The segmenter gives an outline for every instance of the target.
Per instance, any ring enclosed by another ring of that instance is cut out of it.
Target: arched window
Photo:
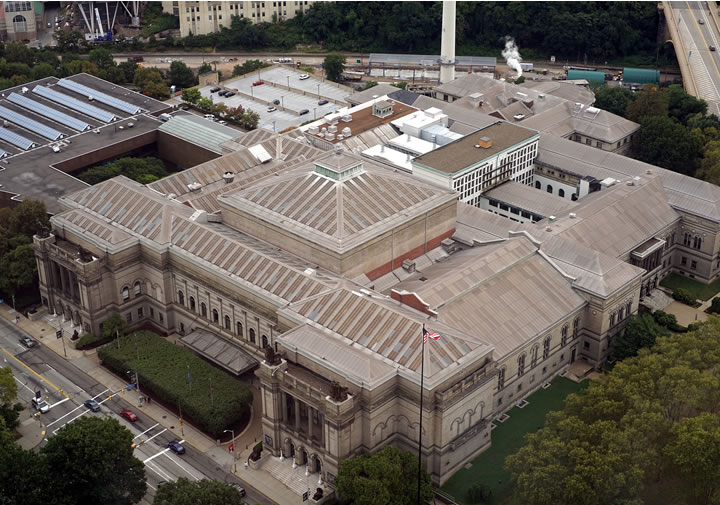
[[[567,343],[568,330],[568,326],[566,325],[562,327],[561,334],[561,346],[564,347]]]
[[[262,347],[263,349],[267,347],[269,345],[268,338],[267,336],[263,334],[261,338],[262,338]]]
[[[130,292],[128,287],[123,287],[122,292],[123,301],[127,301],[130,297]]]
[[[243,327],[242,323],[238,321],[236,324],[236,332],[239,337],[242,337],[243,335]]]
[[[622,321],[624,318],[624,307],[620,307],[620,308],[618,311],[618,321]]]
[[[524,374],[525,364],[525,354],[523,354],[518,357],[518,377],[520,377]]]
[[[503,388],[504,387],[505,375],[505,368],[501,368],[499,371],[498,376],[498,390]]]
[[[559,196],[564,198],[565,194],[564,189],[559,189],[558,193],[558,197]]]
[[[610,316],[610,327],[613,327],[616,323],[616,312],[612,312]]]
[[[13,29],[16,33],[19,32],[26,32],[28,31],[26,18],[22,15],[17,15],[13,17]]]
[[[547,360],[549,356],[550,352],[551,336],[548,335],[545,339],[543,345],[543,360]]]
[[[207,317],[207,308],[205,302],[201,303],[201,313],[202,317]]]
[[[231,322],[230,317],[226,315],[225,317],[224,315],[224,325],[225,329],[230,330],[231,326]]]
[[[631,300],[626,303],[626,311],[628,318],[631,314],[632,312],[632,300]]]
[[[536,366],[537,362],[538,351],[538,347],[534,346],[532,349],[531,354],[531,368]]]
[[[141,285],[140,281],[136,281],[133,286],[134,296],[139,296],[141,293]]]
[[[577,337],[579,329],[579,318],[576,318],[573,322],[573,327],[572,338],[574,339]]]
[[[546,190],[548,193],[552,194],[553,192],[553,187],[549,184],[548,183]]]
[[[251,328],[249,331],[249,338],[251,343],[255,343],[255,330]]]
[[[182,291],[180,289],[178,292],[178,303],[182,305],[184,305],[184,295]]]
[[[541,182],[539,181],[535,181],[535,188],[537,189],[541,189]]]
[[[195,312],[196,308],[196,305],[194,297],[190,296],[189,298],[189,302],[190,310],[194,312]]]
[[[693,247],[696,249],[701,249],[703,240],[702,237],[698,236],[697,235],[694,239],[694,242]]]
[[[687,232],[685,232],[683,238],[683,245],[685,246],[689,246],[690,244],[690,239],[691,235]]]
[[[214,323],[218,323],[219,321],[219,315],[217,309],[213,309],[212,311],[213,321]]]

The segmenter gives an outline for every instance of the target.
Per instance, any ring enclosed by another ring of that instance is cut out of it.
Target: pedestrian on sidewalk
[[[146,397],[146,404],[149,405],[151,401],[151,397],[147,396]]]

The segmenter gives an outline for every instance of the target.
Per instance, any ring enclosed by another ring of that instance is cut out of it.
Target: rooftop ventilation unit
[[[197,182],[194,182],[187,185],[189,191],[193,192],[196,191],[200,190],[202,187],[202,185],[201,184]]]
[[[555,221],[557,217],[552,215],[548,217],[549,222],[551,222],[551,223]]]
[[[351,129],[348,127],[344,127],[342,130],[342,135],[346,137],[352,136],[351,135]]]
[[[520,121],[526,118],[525,114],[515,114],[513,117],[514,120],[519,121]]]
[[[234,178],[234,173],[228,171],[224,173],[223,178],[226,184],[233,182]]]
[[[88,95],[88,100],[90,101],[94,101],[94,99],[92,95],[90,95],[89,97]]]
[[[127,123],[127,128],[132,128],[136,125],[132,122],[128,122],[130,123]]]
[[[576,217],[576,213],[572,212],[569,215],[569,216],[571,219],[575,219]]]
[[[312,126],[308,128],[308,131],[309,133],[314,135],[318,134],[318,127],[316,126]]]
[[[341,116],[341,120],[344,122],[351,122],[352,120],[352,115],[349,114]]]
[[[23,87],[21,90],[22,95],[23,94],[25,94],[30,90],[27,87]]]
[[[552,231],[552,227],[550,226],[548,226],[545,228],[546,232],[550,232]]]
[[[407,259],[405,260],[404,260],[402,264],[402,268],[407,272],[410,273],[414,273],[416,270],[416,265],[415,261],[414,261]]]
[[[646,175],[647,174],[649,175],[653,173],[653,170],[651,169],[647,169],[646,171]]]
[[[335,124],[331,124],[328,128],[328,132],[331,133],[337,133],[338,128],[337,127]]]
[[[99,134],[100,134],[100,130],[101,129],[97,128],[93,130],[94,133]]]
[[[335,135],[332,133],[328,132],[325,136],[325,139],[331,141],[335,139]]]

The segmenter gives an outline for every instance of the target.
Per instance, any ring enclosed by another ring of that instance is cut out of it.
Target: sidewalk
[[[250,422],[242,433],[236,433],[235,444],[237,457],[237,472],[233,472],[233,455],[227,451],[229,443],[221,444],[187,423],[181,427],[177,415],[153,401],[138,408],[138,394],[136,390],[125,391],[126,382],[101,366],[95,350],[83,351],[75,349],[68,336],[73,333],[65,327],[72,324],[68,321],[63,322],[62,317],[31,321],[20,314],[17,326],[39,342],[62,357],[66,354],[67,360],[113,392],[118,392],[129,403],[133,406],[133,411],[140,416],[147,416],[169,430],[178,440],[182,439],[217,462],[226,471],[233,473],[276,503],[284,505],[302,505],[302,497],[297,495],[266,471],[249,469],[244,466],[255,444],[262,440],[262,398],[256,382],[249,386],[253,394],[253,402]],[[39,445],[43,438],[38,429],[32,424],[38,422],[31,417],[21,423],[18,431],[25,436],[23,427],[30,437],[20,445],[29,444],[30,448]],[[14,323],[15,313],[7,304],[0,304],[0,316]],[[55,332],[61,325],[64,329],[65,337],[61,339],[56,338]],[[63,352],[63,340],[65,340],[65,349]]]

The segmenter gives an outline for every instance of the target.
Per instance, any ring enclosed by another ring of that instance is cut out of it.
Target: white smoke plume
[[[522,67],[520,63],[522,61],[522,57],[520,56],[518,48],[513,38],[509,36],[505,36],[505,47],[501,54],[510,68],[515,70],[517,73],[516,79],[520,77],[523,73]]]

